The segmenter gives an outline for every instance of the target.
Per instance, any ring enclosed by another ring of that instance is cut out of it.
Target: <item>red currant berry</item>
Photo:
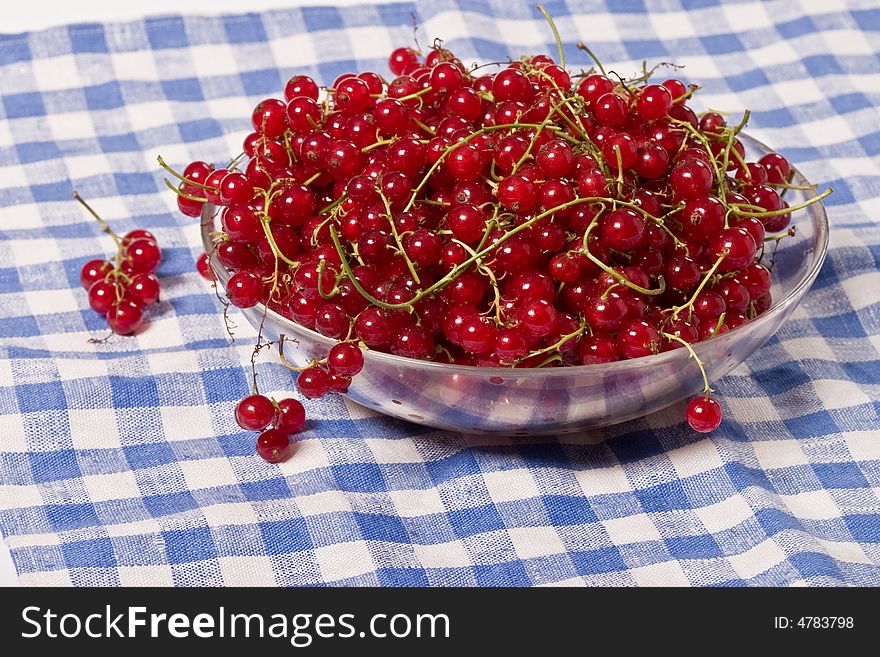
[[[686,419],[691,428],[700,433],[708,433],[716,429],[720,424],[722,420],[722,410],[719,404],[712,398],[707,395],[694,398],[688,403],[686,411]]]
[[[106,316],[109,327],[114,332],[121,335],[127,335],[133,333],[141,326],[142,320],[142,312],[140,307],[129,300],[124,299],[115,303],[111,306]]]
[[[364,356],[362,351],[357,345],[350,343],[340,343],[331,348],[328,355],[328,369],[331,374],[347,376],[353,376],[359,373],[362,369],[364,365]]]
[[[143,273],[135,275],[125,287],[124,298],[133,302],[142,308],[152,304],[158,300],[160,292],[160,287],[159,282],[154,274]]]
[[[287,434],[277,429],[271,428],[261,432],[257,440],[256,446],[256,450],[259,456],[269,463],[278,463],[283,461],[288,457],[290,450],[290,442]]]
[[[257,304],[261,301],[263,292],[263,283],[259,276],[249,271],[239,271],[230,278],[227,285],[227,295],[231,304],[239,308],[248,308]]]
[[[260,394],[253,394],[242,399],[237,405],[235,409],[235,418],[238,425],[243,429],[248,430],[259,431],[265,428],[271,424],[275,418],[276,414],[276,408],[270,399]]]
[[[89,290],[93,284],[100,280],[103,280],[110,271],[114,268],[109,261],[101,259],[87,261],[83,266],[80,275],[80,281],[83,288]]]

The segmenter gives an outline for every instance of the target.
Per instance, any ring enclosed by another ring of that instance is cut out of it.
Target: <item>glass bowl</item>
[[[703,385],[699,368],[683,348],[656,355],[606,364],[537,369],[490,368],[453,365],[415,360],[375,351],[366,351],[364,370],[354,378],[346,396],[367,408],[422,425],[459,432],[519,435],[559,434],[611,425],[653,413],[699,392]],[[773,335],[798,304],[818,274],[827,251],[829,226],[823,204],[817,203],[793,214],[792,224],[797,226],[797,234],[780,241],[772,271],[774,304],[764,314],[740,327],[692,346],[705,364],[709,380],[715,382],[740,364]],[[288,361],[302,367],[313,358],[323,358],[336,342],[259,305],[240,312],[270,340],[277,340],[281,333],[286,337],[285,354]],[[207,253],[212,253],[211,232],[218,229],[215,209],[207,205],[202,216],[202,239]],[[753,161],[772,150],[755,139],[742,135],[748,158]],[[789,189],[786,198],[793,206],[816,195],[814,191]],[[224,288],[230,275],[212,254],[210,264]],[[810,184],[796,170],[792,181],[799,186]]]

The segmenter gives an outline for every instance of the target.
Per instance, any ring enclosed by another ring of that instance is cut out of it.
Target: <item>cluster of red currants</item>
[[[253,394],[240,401],[235,410],[235,418],[241,428],[260,432],[256,445],[257,453],[269,463],[277,463],[285,460],[289,456],[291,438],[303,429],[306,419],[304,407],[297,399],[286,398],[276,402],[261,394]]]
[[[650,72],[630,80],[605,75],[603,67],[574,76],[546,54],[506,63],[497,73],[467,67],[448,50],[436,45],[424,57],[411,48],[398,48],[390,56],[391,82],[372,72],[343,74],[323,91],[308,75],[290,78],[282,99],[263,99],[252,112],[253,131],[243,142],[248,165],[218,169],[194,161],[179,175],[178,202],[183,214],[198,217],[206,203],[219,208],[223,228],[216,237],[216,259],[232,273],[225,292],[232,304],[243,309],[259,304],[339,342],[322,362],[313,362],[297,379],[306,398],[344,390],[363,365],[362,347],[418,359],[491,367],[545,367],[601,364],[684,347],[703,369],[691,345],[741,326],[770,307],[770,272],[760,261],[766,241],[783,237],[793,212],[783,197],[792,170],[784,157],[774,153],[748,163],[739,135],[749,115],[732,127],[715,111],[698,116],[687,104],[696,88],[674,79],[649,84]],[[704,395],[691,400],[686,417],[696,431],[711,431],[721,422],[721,411],[706,380]]]
[[[117,253],[110,259],[96,259],[86,262],[80,271],[80,281],[83,288],[87,290],[90,307],[106,318],[109,328],[115,333],[122,335],[132,334],[142,325],[144,308],[158,301],[161,287],[155,273],[161,261],[161,252],[154,235],[149,230],[135,229],[120,237],[110,227],[75,191],[74,196],[95,218],[116,243]]]

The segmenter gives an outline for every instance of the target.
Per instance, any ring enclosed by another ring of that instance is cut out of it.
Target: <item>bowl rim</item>
[[[517,378],[541,378],[561,375],[580,375],[603,374],[649,366],[659,365],[683,357],[690,358],[686,349],[676,349],[649,356],[589,365],[569,365],[559,368],[517,368],[462,365],[415,359],[396,355],[368,348],[364,350],[365,362],[385,363],[400,367],[418,367],[427,371],[441,371],[447,374],[498,376],[504,372],[513,372]],[[819,202],[807,209],[815,213],[817,236],[819,243],[810,266],[804,275],[786,296],[774,304],[766,311],[749,322],[727,332],[693,344],[694,350],[699,352],[706,343],[734,338],[742,329],[766,323],[785,309],[814,282],[824,262],[828,250],[830,228],[824,201]],[[275,323],[290,329],[290,337],[301,336],[315,342],[324,344],[330,349],[337,341],[298,324],[260,303],[247,310],[256,310]],[[231,275],[220,263],[211,246],[210,234],[215,215],[215,205],[205,204],[201,216],[201,233],[203,245],[209,256],[209,262],[218,282],[222,283],[224,289]],[[739,137],[748,145],[767,152],[774,152],[772,148],[748,134],[742,132]],[[792,166],[793,180],[798,186],[810,184],[799,170]],[[808,190],[808,199],[818,196],[817,190]]]

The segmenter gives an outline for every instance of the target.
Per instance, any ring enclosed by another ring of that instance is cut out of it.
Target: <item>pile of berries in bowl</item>
[[[546,435],[603,426],[645,415],[697,393],[686,409],[687,421],[699,432],[716,428],[722,416],[708,384],[742,362],[777,330],[816,277],[827,246],[827,224],[819,193],[780,155],[742,133],[749,113],[734,125],[714,111],[698,116],[688,104],[697,88],[672,78],[656,84],[648,73],[628,80],[597,67],[575,75],[545,54],[491,66],[467,66],[439,43],[424,55],[405,47],[392,52],[390,81],[373,72],[344,74],[325,89],[303,74],[289,79],[282,99],[265,99],[256,106],[242,156],[223,168],[195,161],[175,176],[180,211],[200,219],[212,276],[295,374],[300,394],[313,399],[335,391],[383,413],[434,427],[470,432]]]

